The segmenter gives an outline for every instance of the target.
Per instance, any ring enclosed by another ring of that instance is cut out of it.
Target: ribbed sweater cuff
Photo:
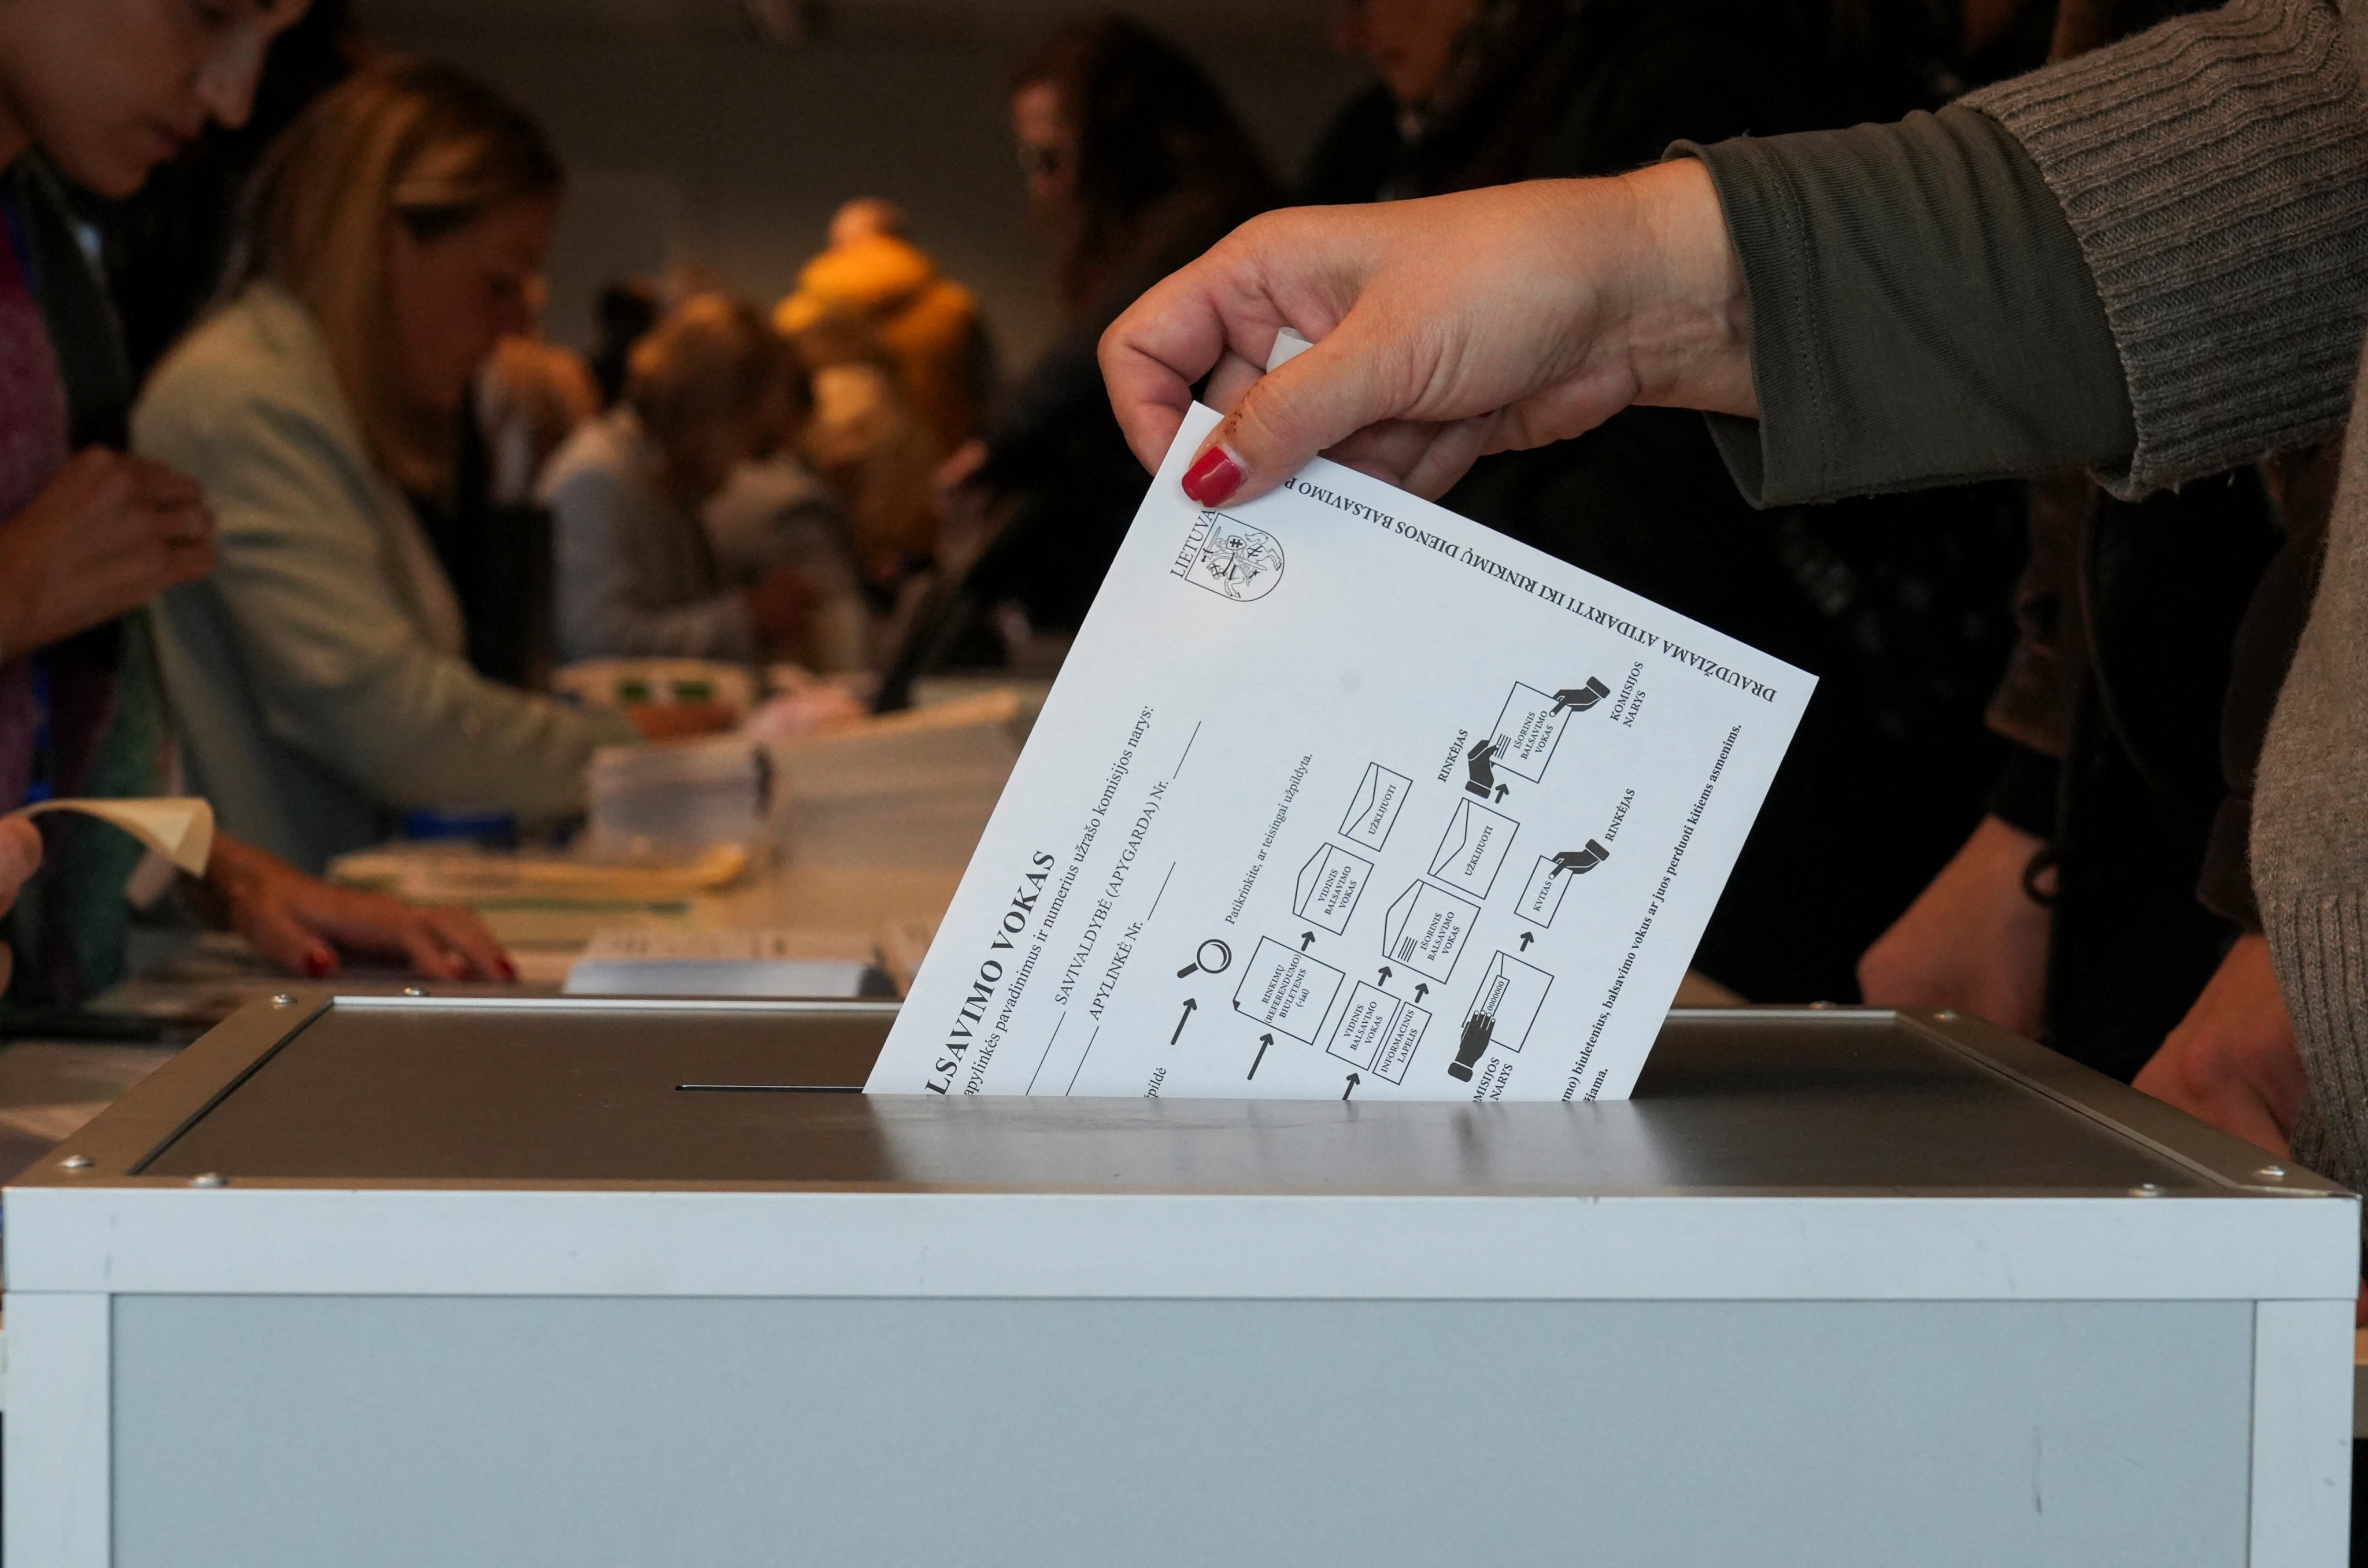
[[[2356,1190],[2368,1190],[2368,1125],[2360,1109],[2368,1106],[2368,908],[2361,892],[2344,892],[2262,901],[2263,923],[2295,1032],[2308,1085],[2309,1112],[2297,1131],[2295,1154],[2303,1163]]]
[[[2349,409],[2368,304],[2368,108],[2334,7],[2318,0],[2236,0],[2230,5],[2172,21],[2115,46],[1968,96],[1961,104],[1994,118],[2023,145],[2063,207],[2091,270],[2123,364],[2138,439],[2125,472],[2100,475],[2125,496],[2221,471],[2337,429]]]

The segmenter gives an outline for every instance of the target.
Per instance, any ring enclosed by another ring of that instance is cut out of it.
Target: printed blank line
[[[1179,774],[1193,744],[1196,741],[1201,723],[1197,721],[1191,736],[1188,738],[1187,745],[1183,754],[1169,776],[1171,780]]]
[[[1154,903],[1147,912],[1144,920],[1146,926],[1155,915],[1160,901],[1164,896],[1165,890],[1178,862],[1171,862],[1158,892],[1155,897]]]
[[[1031,1094],[1037,1078],[1041,1074],[1053,1044],[1062,1027],[1065,1022],[1066,1015],[1064,1012],[1056,1021],[1055,1028],[1048,1040],[1043,1053],[1040,1055],[1039,1066],[1032,1074],[1026,1092]]]
[[[1099,1028],[1098,1025],[1093,1034],[1089,1039],[1086,1052],[1082,1054],[1076,1068],[1073,1072],[1068,1085],[1064,1091],[1064,1096],[1074,1092],[1075,1084],[1099,1037]]]

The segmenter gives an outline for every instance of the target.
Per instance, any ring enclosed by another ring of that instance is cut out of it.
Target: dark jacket
[[[1484,460],[1447,498],[1447,506],[1812,671],[1821,685],[1698,953],[1697,967],[1755,1000],[1854,999],[1856,959],[1957,846],[1978,816],[1998,752],[1978,720],[2010,635],[2007,594],[2021,556],[2014,495],[2001,486],[1918,498],[1922,527],[1902,527],[1896,500],[1757,513],[1738,496],[1697,415],[1634,408],[1577,440]],[[1840,59],[1785,6],[1761,0],[1500,0],[1484,8],[1437,104],[1412,117],[1371,93],[1350,101],[1316,147],[1302,195],[1329,200],[1431,194],[1525,178],[1610,175],[1657,159],[1671,142],[1835,125],[1902,108],[1895,84],[1909,75]]]

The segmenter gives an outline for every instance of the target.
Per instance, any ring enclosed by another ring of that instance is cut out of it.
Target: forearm
[[[1681,148],[1713,178],[1748,300],[1758,423],[1713,419],[1713,431],[1739,483],[1756,504],[1782,505],[1994,476],[2111,464],[2125,457],[2134,441],[2118,356],[2070,225],[2022,150],[1994,120],[1960,109],[1895,124]]]
[[[580,806],[582,771],[598,745],[637,743],[640,734],[624,716],[601,710],[584,710],[485,680],[456,659],[419,647],[393,652],[339,682],[295,686],[267,683],[259,696],[267,724],[276,737],[382,805],[399,808],[461,802],[482,804],[539,817],[565,814]]]

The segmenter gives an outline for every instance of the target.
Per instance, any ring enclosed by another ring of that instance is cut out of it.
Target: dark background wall
[[[573,344],[587,335],[589,297],[605,278],[688,264],[714,269],[723,282],[768,303],[787,290],[839,202],[859,195],[889,196],[908,209],[917,239],[981,295],[1007,359],[1022,360],[1046,339],[1054,320],[1044,244],[1030,222],[1006,120],[1005,81],[1014,62],[1061,19],[1086,7],[1029,0],[835,0],[818,8],[753,0],[774,17],[814,23],[803,40],[768,41],[745,0],[364,0],[365,21],[386,46],[448,57],[509,91],[544,118],[571,167],[573,189],[552,267],[551,336]],[[1212,70],[1287,176],[1331,110],[1364,78],[1330,48],[1332,0],[1154,0],[1122,6],[1192,49]]]

